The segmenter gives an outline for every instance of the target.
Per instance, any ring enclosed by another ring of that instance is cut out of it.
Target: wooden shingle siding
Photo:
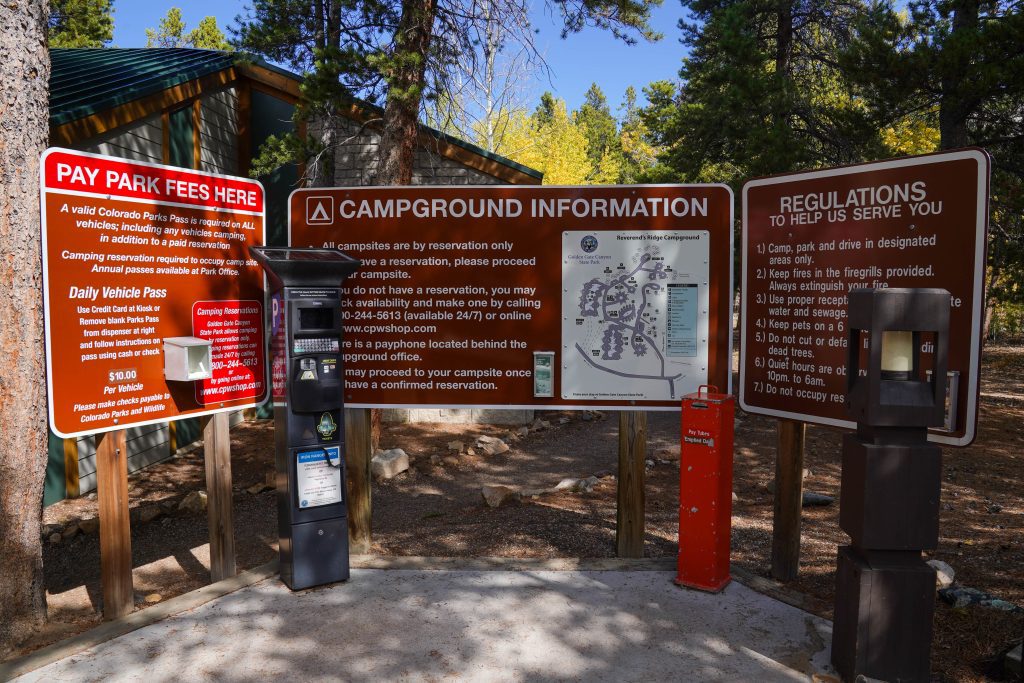
[[[238,116],[238,96],[235,88],[231,87],[221,91],[203,96],[201,100],[201,170],[217,173],[234,175],[238,173],[238,137],[239,133]]]
[[[133,160],[160,163],[163,158],[162,148],[163,134],[160,115],[155,115],[148,118],[84,142],[76,147],[83,151],[119,157]]]
[[[128,467],[128,473],[133,472],[147,466],[167,459],[171,456],[168,443],[169,434],[166,424],[160,424],[127,429]]]
[[[79,474],[80,495],[84,495],[87,493],[96,489],[95,458],[96,449],[95,446],[95,437],[91,435],[78,437],[77,441]]]

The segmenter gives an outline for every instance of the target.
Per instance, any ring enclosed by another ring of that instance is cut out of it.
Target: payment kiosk
[[[349,579],[348,526],[345,495],[344,449],[341,284],[360,266],[360,262],[338,250],[259,247],[251,247],[252,256],[263,266],[271,281],[273,319],[271,349],[273,363],[276,460],[281,579],[292,591]]]

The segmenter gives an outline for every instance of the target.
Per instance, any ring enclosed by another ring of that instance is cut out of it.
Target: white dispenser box
[[[194,337],[173,337],[163,339],[164,357],[164,369],[165,379],[169,381],[192,381],[208,379],[212,376],[212,345],[210,341]]]

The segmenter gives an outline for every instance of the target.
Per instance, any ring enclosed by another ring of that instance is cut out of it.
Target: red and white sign
[[[43,153],[40,174],[50,428],[62,438],[254,406],[264,401],[268,394],[264,341],[262,270],[248,255],[247,246],[264,244],[264,191],[257,181],[56,148]],[[195,337],[211,341],[211,378],[189,382],[169,381],[164,378],[164,338]]]
[[[195,400],[204,406],[227,401],[240,400],[253,397],[256,391],[255,374],[265,368],[265,345],[263,337],[263,302],[256,300],[247,301],[226,300],[197,302],[193,307],[193,336],[212,342],[212,377],[195,383]]]

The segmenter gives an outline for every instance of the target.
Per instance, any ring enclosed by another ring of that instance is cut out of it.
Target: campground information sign
[[[976,420],[990,158],[981,150],[965,150],[749,181],[743,188],[742,274],[741,406],[748,412],[853,428],[845,410],[848,331],[846,327],[847,291],[859,287],[934,287],[949,290],[951,311],[949,347],[950,390],[946,429],[932,432],[931,440],[962,446],[973,441]],[[921,344],[922,367],[931,368],[932,344]]]
[[[41,188],[44,286],[50,425],[59,436],[68,437],[258,405],[267,397],[262,270],[248,255],[247,246],[264,243],[264,192],[256,181],[55,148],[42,155]],[[211,342],[208,377],[193,381],[171,381],[164,378],[164,338],[191,337]]]
[[[724,185],[693,186],[563,187],[472,186],[310,189],[293,192],[289,207],[290,245],[296,247],[339,248],[364,262],[342,291],[346,404],[355,407],[610,407],[678,409],[681,396],[710,382],[725,390],[730,386],[732,233],[732,192]]]

